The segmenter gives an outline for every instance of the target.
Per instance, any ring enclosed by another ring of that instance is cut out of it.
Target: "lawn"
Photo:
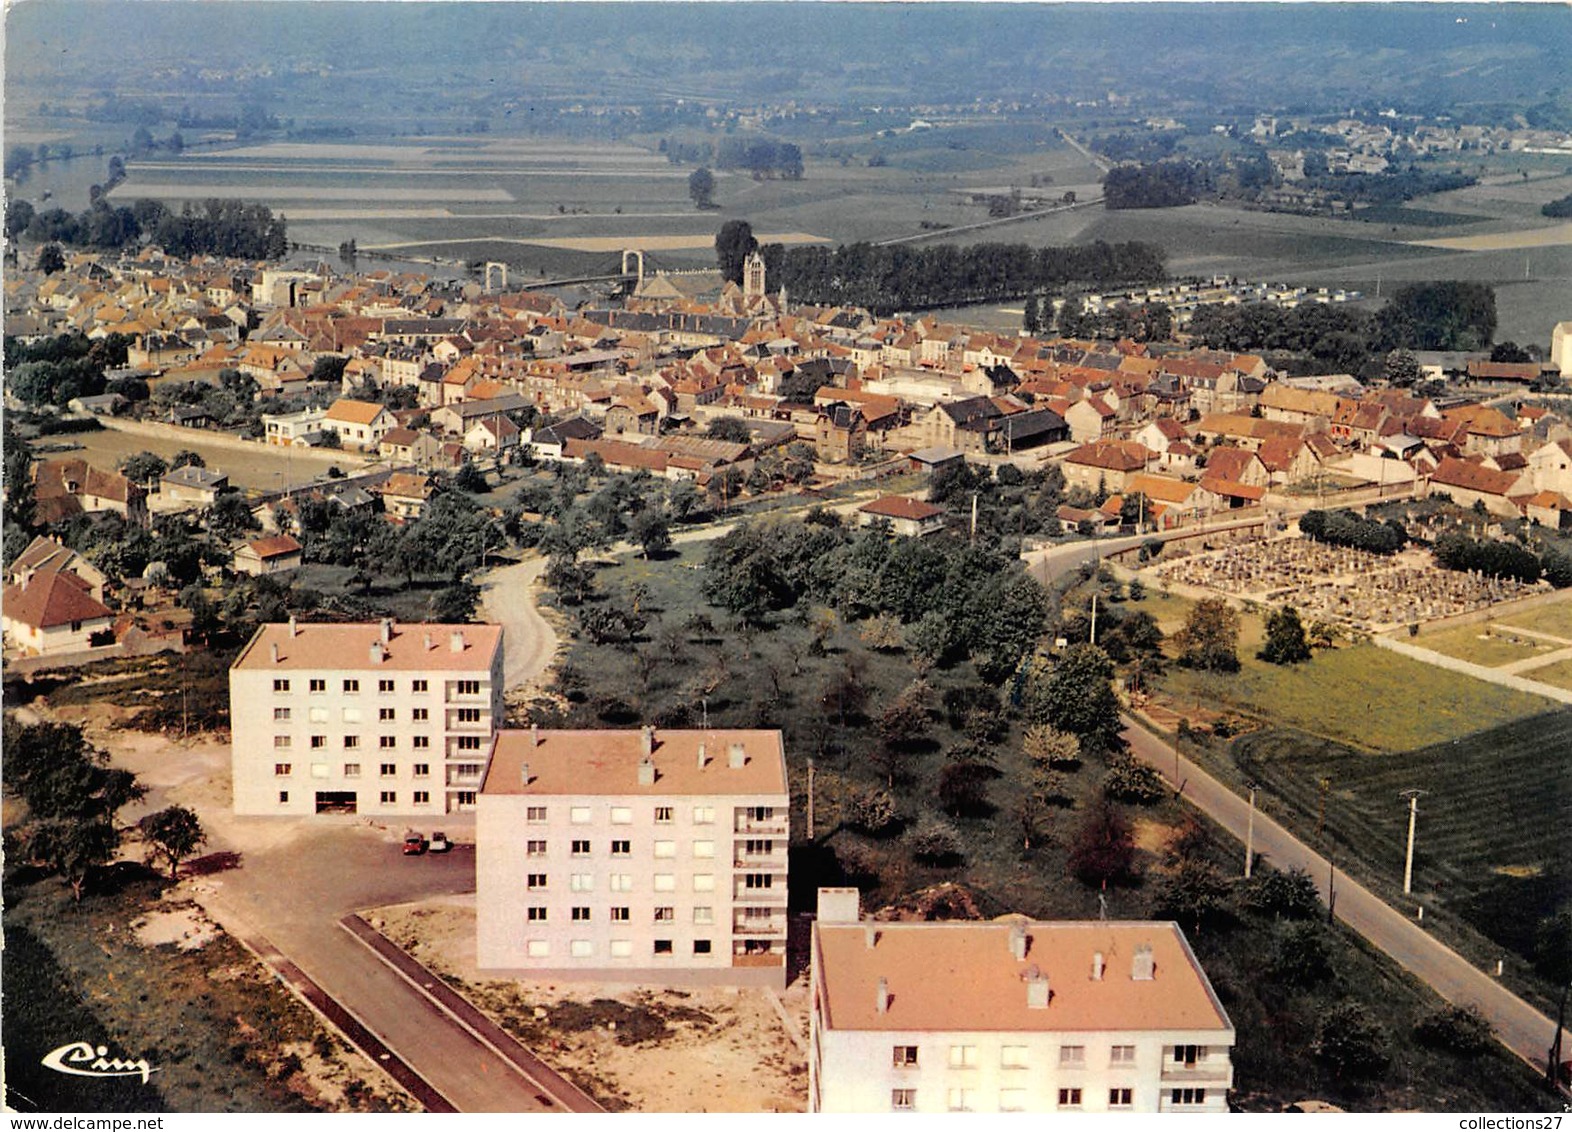
[[[1572,690],[1572,659],[1565,659],[1540,667],[1533,668],[1519,673],[1522,678]]]
[[[1503,618],[1496,624],[1532,630],[1564,638],[1572,645],[1572,592],[1567,592],[1567,600],[1539,606],[1531,610]]]
[[[1483,624],[1474,624],[1433,634],[1426,634],[1414,640],[1413,644],[1453,657],[1488,667],[1497,667],[1553,651],[1556,646],[1529,638],[1519,638],[1508,630]]]

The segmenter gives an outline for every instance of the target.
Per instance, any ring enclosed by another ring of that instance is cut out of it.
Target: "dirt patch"
[[[1138,819],[1133,824],[1133,836],[1136,847],[1161,858],[1173,833],[1173,827],[1157,821]]]
[[[1464,236],[1416,242],[1417,246],[1467,251],[1486,251],[1509,250],[1564,246],[1572,243],[1572,222],[1529,230],[1470,236]]]
[[[200,950],[219,935],[219,930],[196,905],[187,905],[160,911],[151,912],[133,921],[130,926],[138,942],[147,947],[171,945],[182,951]]]
[[[764,991],[725,988],[655,989],[596,983],[541,983],[485,978],[475,968],[475,919],[473,894],[376,910],[365,917],[390,939],[450,982],[500,1025],[609,1109],[645,1112],[802,1112],[806,1104],[807,1064]],[[801,1034],[806,1032],[807,992],[798,984],[781,997],[788,1017]]]

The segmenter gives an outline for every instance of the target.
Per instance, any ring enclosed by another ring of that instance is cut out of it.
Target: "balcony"
[[[735,852],[733,863],[735,868],[758,871],[772,872],[783,871],[787,868],[788,858],[783,846],[769,853],[750,853],[740,848]]]
[[[734,902],[770,906],[784,906],[787,896],[787,887],[783,878],[780,883],[767,888],[747,887],[739,880],[734,885],[732,894]]]
[[[734,831],[739,834],[758,835],[772,835],[785,836],[788,832],[788,819],[784,813],[763,819],[757,819],[740,812],[735,816]]]
[[[732,968],[761,968],[784,967],[786,958],[785,951],[747,954],[732,954]]]
[[[783,919],[744,919],[734,921],[732,933],[734,936],[754,938],[784,938],[787,933],[787,922]]]
[[[1224,1058],[1207,1058],[1189,1064],[1177,1063],[1170,1060],[1164,1062],[1160,1074],[1161,1081],[1188,1085],[1201,1085],[1225,1087],[1232,1079],[1231,1061]]]
[[[462,772],[454,768],[448,768],[445,777],[445,783],[448,787],[465,788],[478,788],[482,783],[484,776],[484,772]]]
[[[482,711],[479,718],[474,720],[460,720],[457,710],[451,710],[446,713],[445,728],[448,732],[475,733],[484,733],[489,732],[491,726],[486,712]]]

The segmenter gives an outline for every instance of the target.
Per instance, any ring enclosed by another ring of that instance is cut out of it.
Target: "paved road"
[[[1339,871],[1335,878],[1335,915],[1450,1002],[1476,1005],[1491,1021],[1501,1042],[1543,1074],[1555,1023],[1425,932],[1415,922]],[[1135,755],[1182,785],[1185,797],[1243,843],[1249,818],[1248,803],[1166,743],[1127,717],[1126,736]],[[1314,878],[1324,901],[1329,897],[1330,863],[1258,810],[1254,822],[1254,849],[1279,869],[1302,868]],[[1564,1048],[1572,1049],[1571,1035],[1563,1039]]]

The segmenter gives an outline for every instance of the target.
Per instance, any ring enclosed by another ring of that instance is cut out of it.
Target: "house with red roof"
[[[237,572],[251,576],[269,575],[299,568],[303,560],[303,549],[301,544],[288,533],[249,541],[233,554],[233,567]]]
[[[857,511],[858,525],[866,527],[882,522],[888,523],[893,533],[906,537],[917,537],[938,532],[943,528],[943,509],[932,504],[904,496],[885,496],[863,505]]]
[[[96,635],[102,644],[113,643],[114,612],[94,597],[90,582],[70,570],[36,572],[24,585],[8,585],[4,591],[0,620],[7,646],[27,655],[48,656],[84,650],[93,646]]]

